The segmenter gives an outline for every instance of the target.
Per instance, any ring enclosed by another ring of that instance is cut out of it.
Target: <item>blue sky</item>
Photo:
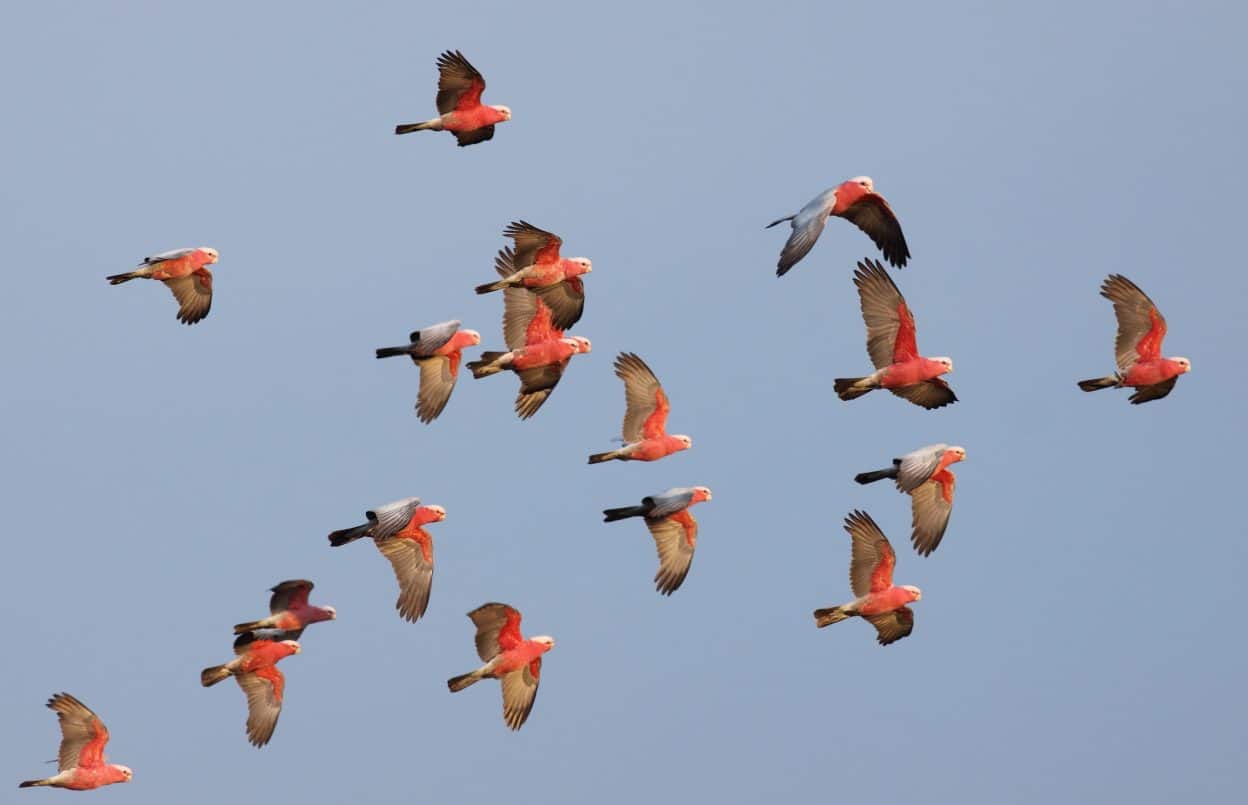
[[[555,5],[43,3],[0,11],[0,60],[7,82],[0,231],[7,281],[3,301],[6,560],[0,568],[0,611],[8,625],[0,777],[13,783],[47,772],[58,738],[45,698],[66,689],[100,712],[112,730],[111,759],[135,768],[135,782],[92,794],[98,802],[478,802],[517,785],[514,802],[863,800],[989,803],[1234,801],[1242,789],[1246,728],[1237,585],[1246,569],[1241,495],[1246,281],[1237,244],[1243,216],[1244,10],[1233,4],[806,4],[768,10],[708,4]],[[418,372],[371,355],[421,325],[458,317],[499,346],[501,301],[470,290],[490,278],[502,227],[519,217],[562,234],[569,254],[593,258],[585,317],[573,331],[594,341],[533,421],[514,419],[512,378],[463,379],[439,421],[424,427],[413,414]],[[955,357],[958,405],[930,413],[878,392],[848,405],[834,398],[831,378],[869,369],[851,273],[855,260],[877,254],[864,234],[833,220],[811,254],[781,281],[773,270],[785,233],[762,226],[854,174],[870,174],[901,217],[914,261],[894,276],[916,314],[921,351]],[[263,615],[271,584],[307,577],[340,619],[308,630],[303,654],[285,661],[288,701],[272,744],[259,752],[245,743],[243,695],[232,686],[201,690],[198,671],[230,656],[230,624]],[[1194,370],[1165,401],[1132,408],[1122,392],[1079,393],[1073,381],[1112,370],[1113,313],[1096,289],[1109,272],[1126,274],[1156,300],[1171,325],[1165,352],[1191,357]],[[912,637],[883,649],[860,621],[816,631],[810,610],[847,600],[848,539],[839,522],[854,507],[870,511],[898,547],[897,582],[924,588]],[[368,543],[330,550],[324,534],[357,521],[366,507],[411,494],[446,507],[430,612],[417,626],[396,617],[391,569]],[[527,633],[555,635],[533,716],[518,735],[505,730],[495,683],[450,696],[444,680],[475,665],[469,609],[493,599],[521,608]],[[907,547],[908,501],[883,484],[859,488],[851,476],[937,440],[967,447],[950,532],[930,559]],[[694,449],[651,465],[584,465],[618,433],[624,398],[610,362],[619,350],[642,354],[668,388],[672,430],[693,435]],[[712,487],[691,576],[670,600],[653,592],[654,546],[640,523],[602,525],[600,511],[679,484]],[[432,116],[436,54],[457,47],[487,76],[486,101],[514,109],[491,143],[458,150],[449,134],[392,135],[393,124]],[[164,288],[103,282],[146,254],[192,244],[220,249],[212,316],[187,329]]]

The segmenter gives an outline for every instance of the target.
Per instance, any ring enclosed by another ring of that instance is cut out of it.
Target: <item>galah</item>
[[[331,606],[320,607],[311,605],[308,600],[310,592],[314,587],[313,582],[301,579],[284,581],[271,588],[272,595],[270,599],[270,616],[253,622],[234,625],[234,634],[240,634],[265,629],[280,630],[286,638],[297,640],[309,624],[336,619],[336,610]]]
[[[460,147],[487,141],[493,137],[495,124],[511,120],[511,110],[504,105],[486,106],[481,104],[481,97],[486,85],[483,77],[459,51],[446,51],[437,60],[439,78],[436,105],[440,116],[421,123],[397,125],[395,129],[396,135],[425,130],[453,132]]]
[[[395,347],[377,348],[376,355],[377,359],[406,355],[420,368],[421,375],[416,410],[421,421],[428,423],[438,417],[445,407],[454,388],[464,348],[480,344],[480,334],[474,330],[460,330],[461,321],[453,320],[432,325],[410,333],[410,344]]]
[[[660,565],[654,580],[659,593],[670,596],[683,582],[689,571],[697,541],[698,523],[688,510],[694,504],[711,500],[711,490],[703,486],[668,489],[664,492],[643,498],[640,505],[604,510],[604,522],[611,522],[633,517],[642,517],[656,544]]]
[[[953,370],[953,360],[947,357],[926,358],[920,355],[917,347],[914,317],[897,287],[879,261],[858,262],[854,278],[867,331],[867,351],[877,371],[867,377],[834,379],[834,389],[842,400],[852,400],[878,388],[884,388],[896,395],[926,409],[935,409],[957,401],[956,395],[939,375]]]
[[[948,467],[965,459],[966,451],[960,446],[952,446],[941,443],[924,447],[893,460],[893,467],[857,474],[854,480],[860,484],[867,484],[884,479],[894,479],[898,490],[912,497],[912,543],[917,552],[924,556],[930,555],[938,546],[946,530],[953,503],[957,477]]]
[[[425,613],[430,596],[433,572],[433,537],[422,527],[431,523],[444,521],[446,510],[438,505],[422,506],[418,498],[412,496],[366,512],[367,523],[359,526],[334,532],[329,537],[331,545],[340,546],[365,536],[372,537],[378,549],[390,562],[399,586],[399,594],[395,608],[406,621],[415,622]]]
[[[877,630],[877,640],[882,645],[887,645],[909,635],[913,628],[914,614],[907,604],[921,599],[921,592],[917,586],[893,586],[893,573],[896,560],[895,553],[886,537],[868,514],[854,510],[845,520],[845,528],[852,538],[852,553],[850,569],[850,583],[855,600],[843,605],[814,611],[816,626],[822,628],[854,616],[859,616],[870,622]]]
[[[511,370],[520,378],[521,386],[515,402],[515,411],[522,420],[533,416],[553,391],[574,355],[589,353],[592,349],[592,343],[584,337],[564,336],[563,330],[554,326],[552,310],[540,296],[522,288],[504,288],[503,332],[508,351],[486,351],[478,360],[466,364],[476,379]],[[501,251],[496,258],[496,271],[504,278],[513,272],[514,255],[509,247]]]
[[[592,262],[585,257],[563,258],[558,254],[562,241],[557,235],[538,228],[524,221],[514,221],[503,231],[504,236],[513,238],[515,248],[500,250],[495,266],[502,279],[477,286],[475,290],[478,295],[508,288],[524,288],[540,295],[544,303],[551,309],[553,326],[561,330],[569,329],[581,319],[584,306],[584,288],[581,277],[592,271]]]
[[[520,632],[521,613],[511,606],[500,603],[487,603],[468,613],[476,628],[475,642],[478,655],[484,664],[475,670],[448,680],[450,692],[457,692],[485,678],[495,678],[501,682],[504,721],[510,729],[517,730],[523,725],[533,706],[539,684],[543,655],[556,644],[552,636],[541,636],[525,639]]]
[[[271,738],[282,709],[285,677],[276,667],[276,663],[288,656],[302,652],[300,644],[293,640],[269,640],[249,632],[238,637],[234,644],[235,659],[225,664],[204,669],[201,673],[201,685],[209,687],[233,675],[247,697],[248,713],[246,728],[249,742],[256,747],[263,747]]]
[[[1112,302],[1117,322],[1115,353],[1117,371],[1111,376],[1080,381],[1078,385],[1083,391],[1093,391],[1107,388],[1128,387],[1135,389],[1128,401],[1135,405],[1166,397],[1176,385],[1178,376],[1191,370],[1191,362],[1185,357],[1166,358],[1161,356],[1162,343],[1167,331],[1165,319],[1150,298],[1137,286],[1125,277],[1115,274],[1108,277],[1102,285],[1101,295]]]
[[[588,456],[588,464],[594,464],[612,460],[633,461],[653,461],[692,447],[692,439],[686,435],[667,435],[666,423],[670,407],[668,398],[657,378],[645,362],[634,353],[621,353],[615,360],[615,373],[625,384],[626,409],[622,430],[624,446],[618,449]]]
[[[110,284],[117,285],[138,278],[159,280],[165,283],[179,304],[178,320],[187,325],[196,323],[208,315],[212,301],[212,272],[206,267],[217,262],[219,256],[217,250],[207,247],[198,247],[173,250],[145,257],[136,270],[106,277]]]
[[[104,752],[110,734],[101,719],[74,696],[67,693],[57,693],[49,699],[46,706],[56,712],[62,736],[57,759],[58,773],[51,777],[20,782],[19,788],[46,786],[77,790],[90,790],[114,783],[129,782],[133,776],[132,770],[124,765],[106,763]]]
[[[786,221],[791,222],[792,231],[781,253],[776,274],[781,277],[809,252],[820,235],[829,216],[841,217],[851,222],[868,235],[893,267],[904,267],[910,255],[899,221],[884,197],[875,192],[872,178],[860,176],[846,181],[835,187],[827,190],[807,203],[798,213],[778,219],[765,228],[770,228]]]

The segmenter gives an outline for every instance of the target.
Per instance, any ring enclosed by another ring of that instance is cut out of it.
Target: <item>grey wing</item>
[[[940,378],[934,378],[915,385],[888,389],[895,395],[929,410],[935,409],[956,402],[957,398],[947,382]]]
[[[914,623],[913,611],[904,606],[890,612],[871,616],[863,616],[877,629],[877,640],[880,645],[888,645],[911,634]]]
[[[419,419],[427,424],[438,417],[445,407],[456,383],[456,375],[451,372],[451,360],[444,355],[419,360],[420,372],[420,386],[416,406]]]
[[[494,135],[495,129],[495,125],[490,125],[463,132],[455,132],[455,136],[457,140],[457,145],[461,147],[479,143],[490,140]]]
[[[420,504],[420,499],[416,497],[410,497],[389,503],[366,512],[366,516],[373,525],[370,536],[378,540],[387,539],[405,527],[410,520],[415,510]]]
[[[461,323],[458,319],[427,326],[411,333],[409,337],[414,348],[411,353],[414,357],[425,357],[430,356],[439,348],[446,344],[460,327]]]
[[[660,564],[654,579],[657,591],[664,595],[670,595],[681,586],[689,571],[696,546],[697,530],[696,520],[690,517],[692,527],[688,530],[678,521],[669,517],[647,517],[645,522],[655,541]]]
[[[166,251],[153,255],[145,257],[139,265],[153,265],[158,263],[183,257],[197,250],[193,248],[184,248]]]
[[[875,368],[880,369],[892,364],[900,325],[901,307],[905,304],[904,299],[884,267],[876,260],[859,261],[853,278],[860,297],[860,306],[867,332],[867,351]]]
[[[939,464],[940,459],[947,447],[944,443],[924,447],[907,454],[901,458],[896,483],[899,490],[909,493],[920,486],[928,480]]]
[[[934,481],[930,481],[921,485],[912,492],[912,530],[911,541],[916,551],[923,556],[930,555],[939,545],[947,527],[952,508],[952,501],[946,501],[941,483]],[[952,496],[956,483],[956,477],[950,491]]]
[[[551,310],[552,324],[557,330],[568,330],[579,321],[583,313],[585,300],[583,284],[578,276],[553,285],[544,287],[537,290],[542,300]]]
[[[281,711],[282,703],[271,682],[252,672],[235,675],[238,684],[247,697],[248,715],[246,726],[249,742],[258,748],[268,743],[271,738]],[[282,677],[281,672],[273,667],[272,672]]]
[[[425,559],[421,546],[417,542],[407,539],[392,538],[377,543],[378,550],[390,561],[399,586],[399,595],[395,606],[402,618],[410,622],[415,622],[425,613],[430,596],[433,573],[433,564]]]
[[[691,486],[683,488],[672,488],[656,495],[649,496],[643,499],[642,503],[650,508],[649,517],[666,517],[688,507],[695,491]]]
[[[503,702],[504,721],[510,729],[517,730],[523,725],[532,710],[539,684],[541,657],[533,661],[538,669],[538,674],[534,676],[529,665],[508,673],[500,678]]]
[[[657,394],[661,389],[661,385],[655,375],[640,357],[632,353],[620,353],[615,362],[615,374],[624,382],[626,399],[626,410],[622,430],[622,436],[626,442],[631,443],[643,440],[643,424],[657,408]]]
[[[897,267],[904,267],[910,255],[899,221],[883,197],[874,193],[870,193],[848,208],[843,216],[868,235],[884,255],[887,261]]]
[[[164,283],[172,293],[179,304],[178,320],[185,324],[194,324],[206,317],[210,311],[212,300],[211,273],[206,269],[200,269],[196,272],[182,277],[164,280]],[[208,277],[206,281],[200,272]]]
[[[1130,404],[1139,404],[1163,398],[1171,392],[1177,383],[1177,376],[1156,384],[1138,388],[1129,398]]]
[[[846,519],[844,528],[851,536],[851,554],[850,577],[851,590],[855,596],[864,596],[870,592],[872,575],[881,557],[881,543],[888,545],[887,538],[868,514],[855,510]]]
[[[810,201],[793,217],[791,233],[782,250],[777,266],[777,275],[782,276],[809,253],[822,231],[835,201],[835,189],[829,189]]]

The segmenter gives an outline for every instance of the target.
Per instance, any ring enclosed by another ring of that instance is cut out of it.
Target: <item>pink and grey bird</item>
[[[604,510],[604,522],[611,522],[633,517],[642,517],[656,544],[660,565],[654,580],[659,593],[669,596],[680,587],[689,571],[697,541],[698,523],[689,511],[691,505],[711,500],[711,490],[705,486],[673,488],[661,493],[643,498],[640,505]]]
[[[692,439],[685,434],[667,435],[666,423],[670,408],[669,399],[654,373],[640,357],[632,353],[621,353],[615,360],[615,374],[624,382],[626,407],[622,430],[624,446],[618,449],[588,456],[588,464],[594,464],[612,460],[633,461],[653,461],[692,447]]]
[[[828,218],[834,216],[848,220],[868,235],[881,251],[888,262],[897,267],[904,267],[910,255],[899,221],[884,197],[875,192],[872,178],[860,175],[824,192],[807,203],[798,213],[775,220],[765,228],[770,228],[786,221],[791,222],[792,231],[781,253],[776,274],[781,277],[809,252],[820,235]]]
[[[516,731],[523,725],[532,709],[539,685],[543,655],[555,645],[554,637],[540,635],[526,640],[520,632],[521,612],[503,603],[487,603],[468,613],[476,628],[475,642],[478,655],[484,664],[475,670],[448,680],[450,692],[457,692],[485,678],[494,678],[500,680],[503,700],[503,718],[509,728]]]
[[[1131,281],[1120,275],[1110,275],[1102,284],[1101,295],[1112,301],[1117,322],[1115,353],[1117,371],[1111,376],[1080,381],[1078,385],[1084,392],[1110,388],[1127,387],[1135,389],[1128,402],[1139,404],[1163,398],[1176,386],[1178,376],[1191,370],[1191,362],[1185,357],[1166,358],[1161,355],[1162,343],[1167,331],[1166,321],[1151,299]]]
[[[551,309],[553,326],[560,330],[569,329],[579,321],[583,312],[585,296],[582,276],[592,271],[592,263],[587,257],[561,258],[559,251],[562,241],[559,237],[523,221],[511,222],[503,234],[514,241],[514,250],[501,250],[496,260],[496,270],[503,278],[497,281],[477,286],[476,293],[483,294],[508,288],[524,288],[540,295],[544,303]]]
[[[398,125],[395,129],[396,135],[425,130],[453,132],[460,147],[487,141],[493,137],[495,125],[511,119],[511,110],[503,105],[488,106],[481,104],[481,97],[486,85],[483,77],[459,51],[446,51],[436,60],[439,73],[438,90],[435,101],[439,117],[419,123]]]
[[[834,389],[842,400],[853,400],[877,388],[884,388],[896,395],[926,409],[935,409],[957,401],[957,397],[940,375],[953,370],[953,360],[947,357],[926,358],[920,355],[917,347],[914,317],[897,287],[882,265],[877,261],[858,262],[854,278],[867,331],[867,351],[877,371],[867,377],[834,379]]]
[[[146,257],[136,270],[106,277],[110,284],[115,285],[139,278],[161,280],[173,294],[179,305],[178,320],[187,325],[194,324],[207,316],[211,308],[213,275],[207,266],[217,263],[219,255],[215,248],[199,247],[173,250]]]
[[[893,586],[893,573],[897,557],[889,541],[869,515],[860,511],[854,511],[845,519],[845,528],[852,540],[850,583],[855,600],[843,605],[814,611],[816,626],[821,628],[857,615],[868,621],[877,629],[877,641],[882,645],[887,645],[909,635],[913,628],[914,614],[907,604],[921,599],[921,591],[915,586]]]
[[[477,360],[466,364],[476,378],[482,378],[507,370],[514,372],[522,384],[515,402],[515,410],[520,419],[527,419],[537,412],[556,386],[574,355],[590,353],[593,344],[586,338],[574,336],[565,337],[563,331],[553,325],[553,312],[541,296],[521,287],[506,287],[504,291],[503,332],[508,351],[487,351]],[[496,270],[503,278],[512,275],[514,256],[510,248],[500,251],[496,259]]]
[[[894,479],[898,490],[912,497],[912,543],[919,554],[928,556],[937,548],[946,530],[953,505],[956,477],[948,467],[965,459],[966,451],[963,447],[937,444],[923,447],[894,460],[891,468],[861,473],[854,477],[858,484],[867,484],[884,479]]]
[[[246,727],[249,743],[261,748],[270,741],[283,706],[285,677],[275,666],[281,659],[301,652],[300,644],[293,640],[273,640],[248,632],[238,637],[234,644],[235,659],[225,664],[206,668],[201,673],[201,684],[207,688],[233,675],[247,697],[248,713]]]
[[[308,602],[309,595],[314,586],[313,582],[301,579],[284,581],[271,588],[270,616],[253,622],[234,625],[235,634],[271,629],[281,631],[283,638],[297,640],[309,624],[336,619],[336,610],[331,606],[313,606]]]
[[[90,790],[114,783],[129,782],[133,776],[132,770],[126,766],[108,763],[103,753],[109,739],[109,732],[98,716],[75,697],[67,693],[57,693],[48,700],[47,707],[57,713],[62,738],[57,758],[58,773],[51,777],[20,782],[19,788],[46,786],[77,790]]]
[[[366,536],[372,537],[378,549],[391,565],[399,587],[396,609],[406,621],[415,622],[425,613],[430,596],[434,565],[432,536],[422,527],[431,523],[444,521],[446,510],[438,505],[422,506],[418,498],[409,497],[366,512],[367,522],[359,526],[333,532],[328,536],[332,546],[340,546]]]
[[[420,368],[421,375],[416,410],[421,421],[427,423],[437,418],[444,409],[455,386],[464,348],[480,344],[480,334],[474,330],[459,330],[461,321],[453,320],[433,325],[411,333],[409,344],[395,347],[377,348],[376,355],[377,359],[406,355]]]

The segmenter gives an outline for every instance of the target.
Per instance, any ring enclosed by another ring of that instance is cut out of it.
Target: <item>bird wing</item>
[[[422,357],[431,356],[438,349],[446,344],[460,328],[461,323],[458,319],[432,325],[413,332],[408,336],[413,347],[411,354],[416,357]]]
[[[927,481],[912,491],[912,544],[918,553],[925,556],[930,555],[938,546],[946,530],[952,508],[952,500],[956,483],[956,476],[946,470],[950,480],[949,498],[946,499],[943,486],[938,480]]]
[[[864,616],[877,630],[877,640],[880,645],[887,645],[908,636],[913,631],[914,617],[913,612],[908,606],[903,606],[895,610],[871,616]]]
[[[625,383],[626,409],[622,430],[622,436],[626,442],[631,443],[644,439],[662,437],[666,432],[666,422],[670,407],[668,399],[657,378],[643,360],[633,353],[621,353],[615,360],[615,374]]]
[[[867,332],[867,351],[875,368],[880,369],[895,363],[918,357],[913,318],[900,292],[882,264],[876,260],[859,261],[853,278],[860,297],[860,305]]]
[[[685,510],[666,517],[647,517],[645,522],[655,541],[660,565],[655,577],[656,588],[662,595],[669,595],[681,586],[689,571],[695,550],[698,529],[696,520]]]
[[[515,403],[515,411],[521,420],[531,418],[540,408],[553,391],[569,362],[565,360],[557,363],[528,369],[517,372],[521,385]]]
[[[494,136],[495,130],[495,125],[489,125],[476,128],[468,131],[454,132],[458,146],[462,147],[490,140]]]
[[[1162,382],[1138,388],[1129,398],[1129,402],[1133,404],[1139,404],[1163,398],[1169,394],[1175,386],[1178,380],[1177,376]]]
[[[552,233],[541,229],[525,221],[513,221],[504,229],[503,235],[513,240],[515,248],[515,266],[520,269],[536,263],[556,263],[560,258],[561,238]]]
[[[459,362],[459,353],[454,356],[436,356],[420,360],[420,386],[416,406],[419,419],[427,424],[440,415],[447,403],[455,386]]]
[[[377,543],[378,550],[389,560],[397,580],[400,592],[395,608],[406,621],[415,622],[425,613],[430,595],[433,573],[433,548],[431,536],[422,529],[417,529],[425,538],[419,542],[415,539],[394,537]]]
[[[835,203],[836,193],[833,188],[825,191],[809,202],[793,217],[791,226],[792,230],[782,250],[777,266],[777,275],[782,276],[808,254],[820,235]]]
[[[505,723],[513,730],[519,729],[526,720],[533,706],[539,684],[542,659],[539,657],[522,667],[503,675],[500,679],[503,702],[503,711]]]
[[[509,350],[517,350],[530,345],[563,337],[563,331],[554,326],[552,310],[536,293],[524,288],[504,288],[504,309],[503,324],[504,338]],[[510,246],[498,252],[495,261],[495,267],[500,276],[507,278],[517,271],[515,255]]]
[[[104,749],[109,739],[108,730],[98,716],[72,695],[65,693],[58,693],[49,699],[46,705],[57,714],[62,737],[58,754],[58,771],[64,771],[75,768],[95,768],[104,765]]]
[[[672,488],[656,495],[648,496],[641,503],[649,508],[648,516],[657,518],[666,517],[688,508],[693,497],[694,488],[690,487]]]
[[[270,613],[275,614],[287,611],[293,608],[302,608],[307,606],[310,592],[314,587],[313,582],[306,580],[289,580],[280,583],[271,589],[272,595],[270,601]]]
[[[1125,373],[1139,360],[1153,360],[1161,358],[1161,348],[1166,332],[1165,319],[1150,298],[1132,282],[1123,276],[1115,274],[1109,276],[1102,285],[1101,295],[1112,301],[1117,321],[1117,333],[1115,345],[1116,362],[1120,372]]]
[[[195,247],[171,250],[145,257],[142,261],[140,265],[153,265],[159,263],[178,259],[189,255],[198,249]]]
[[[476,647],[481,660],[487,662],[502,652],[519,645],[523,639],[520,631],[521,613],[509,605],[495,602],[490,602],[479,607],[468,614],[477,628],[475,639]]]
[[[918,488],[926,482],[936,470],[947,445],[939,444],[918,449],[906,455],[901,458],[896,481],[897,488],[901,491],[908,493]]]
[[[934,378],[909,386],[889,388],[893,394],[929,410],[939,408],[957,401],[957,397],[947,382],[940,378]]]
[[[212,273],[206,268],[200,268],[186,276],[169,279],[163,281],[172,293],[179,304],[178,320],[188,325],[196,323],[206,317],[210,311],[212,300]]]
[[[254,671],[237,674],[234,678],[247,697],[248,713],[246,728],[249,741],[256,747],[264,746],[270,740],[281,712],[284,687],[284,677],[281,671],[274,666],[270,665],[259,668]]]
[[[435,102],[440,114],[474,108],[480,105],[480,99],[485,87],[484,78],[459,51],[447,51],[440,55],[437,61],[439,74],[438,91]]]
[[[411,519],[415,511],[420,504],[420,499],[416,497],[410,497],[389,503],[366,512],[366,516],[373,525],[370,534],[374,539],[379,540],[387,539],[405,527]]]
[[[864,512],[855,510],[846,518],[844,528],[852,538],[850,574],[851,588],[855,596],[862,596],[890,588],[892,584],[892,574],[895,561],[895,554],[888,540],[871,517]]]
[[[847,209],[843,216],[869,236],[891,265],[898,267],[904,267],[910,255],[899,221],[886,200],[879,194],[871,192],[864,195]]]
[[[577,323],[583,315],[585,298],[584,287],[580,277],[572,277],[556,284],[540,288],[536,291],[542,302],[551,310],[553,326],[559,330],[567,330]]]

